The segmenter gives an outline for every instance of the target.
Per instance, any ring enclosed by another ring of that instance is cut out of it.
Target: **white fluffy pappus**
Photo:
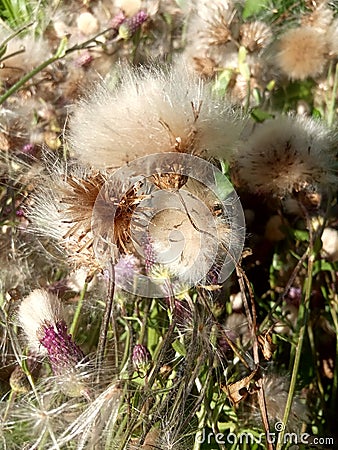
[[[41,345],[38,335],[41,327],[46,324],[55,325],[60,320],[61,310],[61,305],[58,297],[42,289],[36,289],[23,299],[18,310],[18,320],[27,338],[30,349],[37,354],[43,355],[47,355],[47,349]]]
[[[234,161],[234,176],[240,186],[246,186],[253,192],[283,196],[289,193],[306,189],[326,189],[337,184],[337,172],[335,168],[336,161],[335,156],[337,144],[337,134],[320,121],[302,116],[286,116],[278,115],[274,119],[270,119],[261,124],[256,123],[250,136],[238,146]]]
[[[111,90],[105,83],[98,86],[75,106],[70,122],[69,138],[71,151],[81,162],[97,168],[109,167],[116,168],[136,158],[151,154],[172,151],[184,152],[207,158],[221,156],[226,159],[237,140],[242,128],[240,116],[232,107],[223,100],[214,99],[211,92],[211,87],[189,73],[181,64],[168,71],[157,68],[149,69],[139,69],[121,68],[121,83]]]

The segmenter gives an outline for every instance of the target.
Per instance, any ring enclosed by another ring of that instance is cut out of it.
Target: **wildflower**
[[[142,374],[146,374],[150,364],[151,358],[151,356],[149,350],[145,346],[140,344],[136,344],[133,349],[132,355],[132,359],[133,365],[136,371]]]
[[[238,116],[228,104],[214,99],[211,94],[211,87],[188,74],[186,68],[177,67],[167,72],[155,68],[151,70],[141,69],[133,71],[126,68],[122,69],[120,85],[111,90],[105,85],[101,84],[75,107],[70,123],[69,139],[72,153],[82,162],[96,168],[117,168],[139,157],[151,154],[174,151],[184,153],[189,153],[208,158],[218,156],[221,152],[224,158],[230,151],[239,134],[242,127]]]
[[[242,141],[235,156],[234,169],[234,175],[239,177],[239,183],[248,187],[251,191],[264,194],[283,196],[294,191],[321,189],[326,189],[337,182],[337,176],[334,170],[335,159],[334,152],[334,147],[336,140],[335,134],[319,121],[307,117],[278,116],[274,119],[270,119],[261,124],[256,124],[252,133],[246,141]]]
[[[146,12],[141,10],[142,11],[137,12],[135,15],[130,18],[127,18],[119,27],[119,31],[118,29],[119,36],[123,39],[128,39],[132,37],[146,20],[148,19],[148,16]]]
[[[61,305],[58,297],[41,289],[37,289],[24,298],[19,307],[18,314],[19,322],[26,336],[29,348],[37,355],[48,356],[54,374],[58,376],[65,376],[66,380],[64,384],[65,389],[69,395],[73,396],[81,395],[83,389],[82,385],[76,387],[76,381],[69,375],[75,371],[76,366],[84,357],[83,353],[74,341],[68,332],[66,324],[62,317],[61,310]]]
[[[281,36],[279,42],[279,48],[275,58],[278,66],[289,78],[302,80],[308,77],[315,77],[321,74],[325,66],[327,59],[328,47],[326,37],[321,31],[316,28],[305,26],[290,29]]]

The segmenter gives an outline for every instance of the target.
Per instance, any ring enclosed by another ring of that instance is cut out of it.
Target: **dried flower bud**
[[[26,375],[20,366],[16,366],[12,373],[11,374],[9,381],[12,391],[16,392],[17,393],[25,393],[29,392],[30,388],[30,385]]]

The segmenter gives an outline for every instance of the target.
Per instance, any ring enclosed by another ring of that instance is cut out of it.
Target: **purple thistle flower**
[[[295,307],[299,307],[301,300],[302,293],[301,288],[297,287],[291,287],[289,290],[285,299],[287,304],[297,306]]]
[[[66,324],[61,316],[61,306],[60,301],[57,296],[43,289],[36,289],[31,294],[24,298],[19,307],[18,316],[20,324],[27,338],[30,349],[37,355],[48,356],[53,372],[57,375],[66,375],[70,372],[76,369],[77,364],[83,359],[84,355],[68,333]]]
[[[144,11],[140,10],[142,11],[140,11],[130,18],[126,19],[120,26],[118,31],[119,35],[121,38],[126,40],[132,37],[141,26],[148,18],[148,14]]]
[[[73,340],[71,334],[68,334],[67,325],[62,319],[55,324],[47,323],[42,326],[38,332],[38,335],[41,336],[39,340],[41,344],[47,351],[52,369],[55,375],[61,375],[70,369],[71,370],[84,358],[84,354]]]
[[[146,373],[149,366],[149,364],[151,360],[151,356],[149,350],[145,346],[140,344],[136,344],[133,349],[132,360],[135,370]]]

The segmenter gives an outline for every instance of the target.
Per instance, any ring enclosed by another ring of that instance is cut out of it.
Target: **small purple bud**
[[[149,350],[145,346],[140,344],[136,344],[133,349],[132,361],[134,366],[135,370],[140,371],[146,373],[150,362],[151,360],[151,356]]]
[[[20,208],[16,210],[16,216],[20,217],[24,217],[24,210]]]
[[[136,32],[141,26],[148,18],[148,14],[144,11],[141,10],[132,17],[127,19],[120,25],[119,30],[119,35],[121,38],[126,40],[133,36]]]
[[[299,307],[301,301],[301,297],[302,293],[301,288],[291,287],[289,290],[285,299],[287,304],[291,304],[297,307]]]
[[[66,373],[70,370],[75,369],[76,365],[84,358],[84,355],[79,347],[76,345],[68,331],[65,323],[62,319],[54,325],[47,323],[42,326],[39,331],[39,340],[42,346],[47,350],[52,369],[55,375],[61,375]]]
[[[30,144],[25,144],[22,148],[22,150],[21,148],[22,153],[29,155],[33,155],[35,152],[35,146],[33,144],[29,143]]]

